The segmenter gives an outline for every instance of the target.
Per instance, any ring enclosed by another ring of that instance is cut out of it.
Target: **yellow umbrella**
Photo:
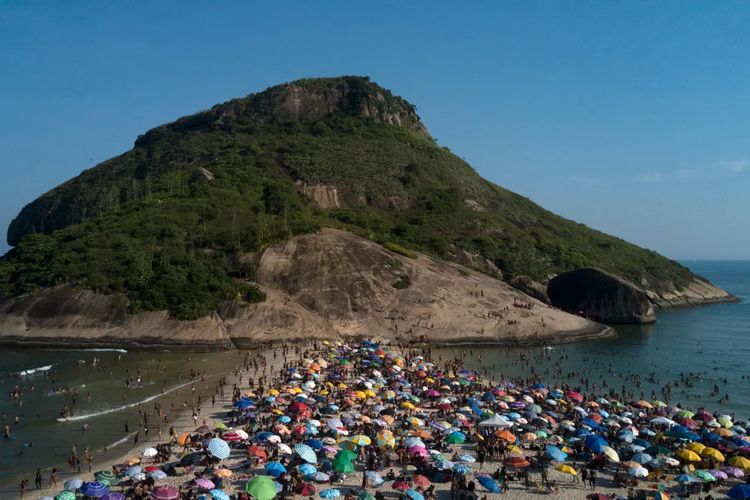
[[[729,465],[740,468],[745,469],[750,469],[750,460],[744,457],[736,456],[729,459]]]
[[[281,393],[279,391],[275,389],[272,389],[268,391],[268,394],[271,396],[277,396]]]
[[[688,449],[695,452],[696,453],[701,454],[706,447],[706,446],[698,442],[691,442],[685,447]]]
[[[609,446],[605,446],[604,448],[603,446],[603,453],[611,462],[618,463],[620,462],[620,458],[616,451],[610,447]]]
[[[387,448],[385,447],[394,448],[395,446],[395,438],[391,432],[386,430],[378,433],[377,436],[377,443],[380,448]]]
[[[512,445],[507,448],[508,453],[522,453],[522,449],[518,446],[516,445]]]
[[[724,455],[718,450],[714,448],[707,447],[699,454],[705,458],[711,458],[717,461],[721,462],[725,461]]]
[[[402,407],[411,410],[416,410],[416,408],[412,403],[407,401],[407,402],[402,403]]]
[[[367,436],[359,434],[352,437],[350,441],[357,445],[358,446],[366,446],[371,444],[371,439]]]
[[[559,464],[554,468],[557,470],[566,474],[567,474],[575,476],[577,475],[577,471],[572,467],[568,465],[563,464]]]
[[[701,460],[700,456],[692,450],[686,449],[682,449],[675,455],[680,459],[692,462],[700,462]]]

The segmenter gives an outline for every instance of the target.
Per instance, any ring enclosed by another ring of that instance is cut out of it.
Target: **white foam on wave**
[[[142,401],[131,403],[118,407],[108,409],[86,414],[76,415],[65,418],[61,417],[57,418],[57,422],[70,422],[83,420],[103,415],[117,412],[143,404],[147,403],[163,395],[170,393],[193,383],[193,381],[190,381],[174,387],[161,393],[150,396]]]
[[[51,369],[54,365],[52,363],[51,365],[47,365],[31,369],[21,371],[16,373],[17,375],[24,376],[30,375],[35,373],[47,371]]]
[[[126,442],[131,438],[137,434],[137,432],[133,432],[119,440],[112,443],[106,446],[106,449],[111,449],[117,446]]]

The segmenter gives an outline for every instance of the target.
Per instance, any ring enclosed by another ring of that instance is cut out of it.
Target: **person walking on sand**
[[[57,469],[53,468],[50,474],[50,486],[58,487],[57,486]]]
[[[41,489],[42,487],[42,476],[41,469],[37,467],[35,478],[35,486],[37,490]]]

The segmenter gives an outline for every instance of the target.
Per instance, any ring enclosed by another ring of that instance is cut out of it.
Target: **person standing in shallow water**
[[[37,467],[35,478],[35,486],[37,490],[41,489],[42,487],[42,476],[41,469]]]

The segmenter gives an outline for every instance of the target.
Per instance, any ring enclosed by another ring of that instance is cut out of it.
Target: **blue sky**
[[[608,2],[604,1],[445,2],[425,1],[361,2],[355,1],[159,2],[25,2],[0,0],[0,231],[4,230],[23,205],[80,171],[132,147],[135,136],[152,127],[232,98],[300,77],[364,74],[416,104],[421,117],[438,141],[469,161],[483,176],[528,197],[555,212],[675,258],[750,258],[750,29],[750,3],[723,1]]]

